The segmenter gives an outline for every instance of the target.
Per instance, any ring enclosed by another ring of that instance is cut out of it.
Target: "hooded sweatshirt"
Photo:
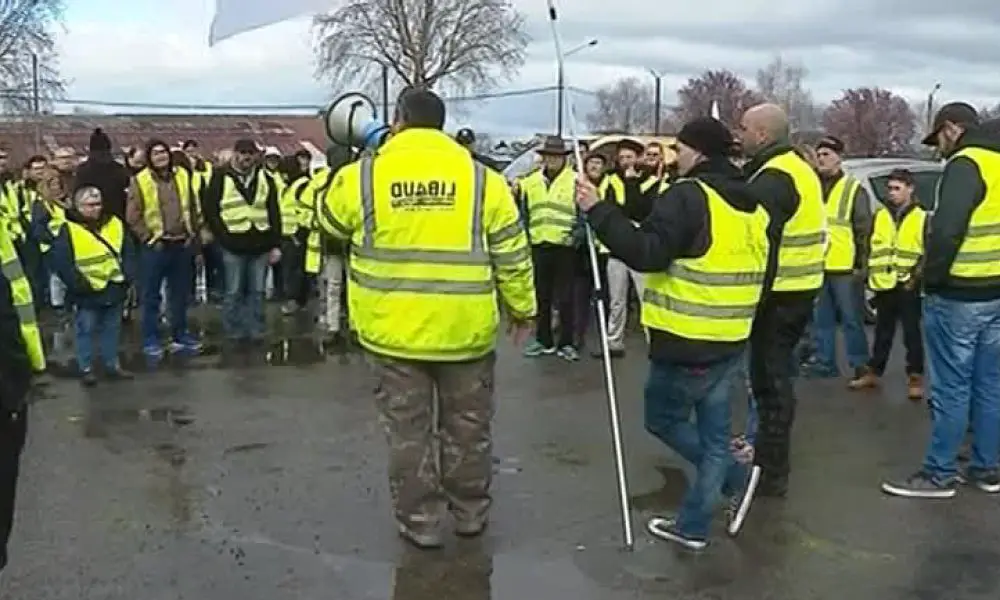
[[[91,136],[88,159],[78,167],[73,185],[73,190],[86,186],[93,186],[100,190],[102,194],[104,211],[124,219],[126,207],[126,192],[129,185],[130,172],[128,168],[115,161],[112,155],[112,145],[110,140],[99,127]]]
[[[613,253],[629,267],[640,272],[665,272],[676,259],[702,257],[712,245],[708,200],[697,182],[681,180],[670,187],[660,201],[653,203],[650,213],[637,229],[618,205],[606,201],[598,203],[588,211],[587,217],[597,236]],[[652,361],[699,367],[709,365],[744,351],[746,342],[719,342],[688,339],[663,331],[652,329],[650,333],[650,357]],[[725,158],[716,158],[696,166],[686,177],[700,179],[718,192],[729,205],[742,212],[753,213],[760,203],[743,180],[741,172]]]

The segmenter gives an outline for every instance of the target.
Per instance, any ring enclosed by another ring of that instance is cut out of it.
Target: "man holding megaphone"
[[[491,499],[494,356],[499,319],[498,296],[503,299],[515,340],[522,343],[532,331],[536,308],[530,250],[511,193],[503,176],[475,161],[464,147],[442,131],[445,120],[444,101],[428,89],[411,88],[400,93],[390,136],[374,135],[370,120],[355,128],[355,115],[365,107],[356,103],[342,114],[333,106],[326,117],[335,143],[340,132],[354,147],[368,147],[361,160],[341,168],[325,193],[316,197],[317,224],[328,234],[350,242],[348,300],[360,343],[372,356],[378,375],[376,405],[389,442],[389,479],[395,514],[401,536],[420,548],[442,546],[442,524],[450,508],[458,535],[478,536],[486,526]],[[378,136],[381,148],[369,142]]]

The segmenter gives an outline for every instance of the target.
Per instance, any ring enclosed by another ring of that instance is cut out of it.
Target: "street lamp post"
[[[654,94],[655,92],[654,105],[654,135],[660,135],[661,108],[662,100],[661,96],[662,84],[662,76],[653,69],[648,69],[648,72],[653,76],[655,83]]]
[[[941,88],[942,84],[938,81],[934,86],[928,95],[927,102],[927,124],[928,132],[933,127],[934,111],[933,104],[934,106],[934,98],[936,94]]]
[[[563,132],[564,124],[564,106],[565,84],[565,74],[563,68],[563,61],[559,61],[558,65],[557,80],[557,135],[561,137]],[[598,45],[598,39],[592,39],[567,51],[563,55],[564,59],[578,52],[590,47]]]

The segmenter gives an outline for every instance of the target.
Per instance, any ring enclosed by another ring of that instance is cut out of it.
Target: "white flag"
[[[324,12],[334,7],[338,0],[216,0],[216,8],[209,34],[209,47],[234,36],[307,14]]]
[[[719,105],[717,101],[713,101],[711,106],[711,110],[710,114],[713,119],[721,121]]]

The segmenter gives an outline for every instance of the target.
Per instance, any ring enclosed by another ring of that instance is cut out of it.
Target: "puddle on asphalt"
[[[647,493],[631,496],[631,502],[633,509],[641,512],[652,511],[674,510],[679,506],[687,485],[686,473],[680,467],[662,466],[655,467],[663,479],[663,486]]]

